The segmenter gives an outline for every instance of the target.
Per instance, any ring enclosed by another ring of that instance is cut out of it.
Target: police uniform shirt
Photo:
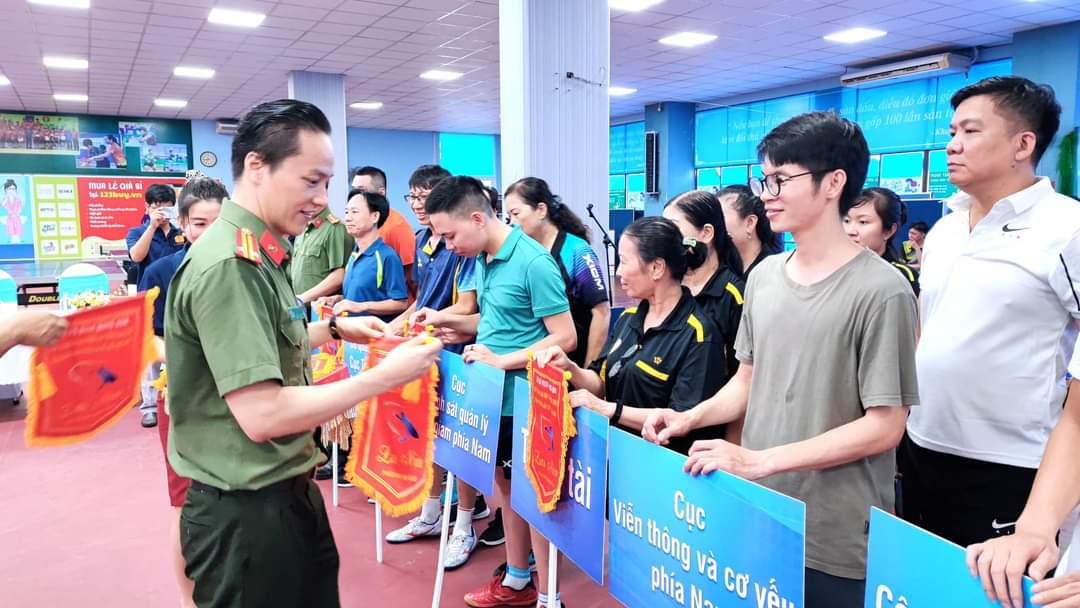
[[[168,443],[169,461],[179,475],[225,490],[255,490],[308,472],[321,460],[310,431],[271,439],[257,444],[247,436],[233,416],[223,396],[261,382],[277,382],[284,386],[301,386],[311,384],[310,353],[305,316],[290,283],[287,257],[291,249],[286,239],[274,236],[260,219],[231,200],[225,200],[219,218],[190,249],[173,278],[166,307],[165,339],[170,385],[184,388],[169,392],[167,399],[171,418]]]
[[[137,263],[138,270],[136,280],[137,284],[145,271],[153,262],[182,250],[187,245],[187,240],[179,228],[171,224],[167,234],[163,233],[159,228],[155,229],[147,254],[142,261]],[[150,217],[146,216],[142,224],[129,229],[126,239],[127,246],[130,256],[130,251],[143,235],[146,230],[150,228]]]
[[[643,326],[650,305],[645,299],[636,307],[628,307],[618,320],[614,330],[597,359],[589,367],[599,374],[604,383],[606,400],[637,408],[670,408],[680,411],[688,410],[714,394],[722,385],[723,377],[712,370],[722,365],[723,352],[715,324],[702,315],[688,289],[683,288],[679,303],[662,323],[644,332]]]
[[[719,339],[724,350],[725,369],[723,375],[724,382],[733,376],[738,366],[734,346],[742,311],[745,284],[742,278],[726,266],[718,269],[698,294],[694,298],[703,315],[713,322],[719,331]]]
[[[290,262],[291,276],[294,289],[299,294],[306,292],[322,281],[334,270],[345,267],[348,261],[350,252],[354,249],[354,239],[346,230],[344,224],[326,208],[316,219],[309,223],[304,232],[295,238],[292,258]]]

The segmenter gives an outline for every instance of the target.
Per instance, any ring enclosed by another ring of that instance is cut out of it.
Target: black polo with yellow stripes
[[[724,367],[724,353],[719,331],[710,319],[704,316],[688,290],[683,288],[683,294],[677,306],[660,324],[645,331],[643,325],[648,312],[649,302],[644,300],[636,307],[627,308],[618,321],[600,355],[590,368],[599,373],[605,384],[605,396],[608,401],[639,408],[671,408],[682,411],[692,408],[716,392],[723,381],[723,376],[713,370]]]

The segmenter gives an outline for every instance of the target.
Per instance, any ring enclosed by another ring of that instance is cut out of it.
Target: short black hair
[[[152,184],[147,189],[144,195],[144,199],[147,205],[158,203],[167,203],[171,205],[176,204],[176,192],[173,186],[162,184]]]
[[[409,179],[408,185],[410,189],[415,188],[429,190],[433,190],[440,181],[451,176],[451,173],[439,165],[433,164],[426,164],[418,167],[411,175]]]
[[[967,99],[978,96],[987,96],[991,98],[995,106],[1008,121],[1015,123],[1019,130],[1035,132],[1036,137],[1035,149],[1032,157],[1033,165],[1037,165],[1060,127],[1061,106],[1057,101],[1052,87],[1044,84],[1037,84],[1029,79],[1017,76],[993,76],[964,87],[954,93],[950,101],[954,110]]]
[[[857,124],[832,112],[812,112],[796,116],[780,124],[767,134],[757,146],[759,160],[767,159],[774,165],[797,164],[812,172],[815,186],[820,186],[824,174],[836,170],[843,170],[846,174],[846,182],[839,201],[839,213],[841,217],[849,211],[863,187],[869,166],[869,149],[863,133]]]
[[[331,134],[331,126],[325,114],[316,106],[308,102],[291,99],[280,99],[255,105],[240,121],[232,144],[231,159],[233,178],[238,180],[243,173],[245,159],[249,153],[256,152],[273,171],[285,159],[297,154],[299,150],[299,135],[302,130]]]
[[[930,227],[925,221],[915,221],[908,229],[914,229],[925,234],[929,233]]]
[[[428,196],[425,203],[425,213],[430,216],[436,213],[458,214],[463,215],[476,211],[480,211],[489,216],[493,216],[492,208],[484,184],[474,177],[466,176],[452,176],[439,180]]]
[[[361,175],[371,177],[376,184],[376,187],[387,188],[387,177],[384,171],[374,166],[363,166],[361,167],[355,168],[351,171],[350,180],[350,187],[356,176]]]
[[[377,192],[367,192],[361,189],[350,189],[347,201],[351,201],[354,197],[359,196],[363,198],[370,212],[375,212],[379,213],[379,217],[376,228],[382,228],[388,218],[390,208],[390,204],[386,197]]]
[[[196,202],[212,200],[223,202],[229,195],[225,187],[217,180],[204,176],[199,176],[188,180],[181,190],[178,198],[178,215],[186,218],[191,208]]]
[[[676,282],[681,282],[688,269],[698,269],[707,259],[708,247],[705,243],[684,237],[675,223],[665,218],[652,216],[639,219],[630,224],[623,232],[623,237],[630,237],[635,243],[639,256],[647,264],[659,259],[664,260],[671,275]]]

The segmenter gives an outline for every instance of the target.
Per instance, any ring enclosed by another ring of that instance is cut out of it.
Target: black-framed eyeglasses
[[[798,174],[790,176],[784,176],[777,174],[768,175],[762,178],[749,178],[748,185],[754,195],[759,197],[766,192],[773,196],[778,196],[784,184],[797,178],[808,175],[813,175],[827,172],[830,170],[818,170],[814,171],[808,171]]]
[[[420,196],[418,196],[411,194],[406,194],[402,196],[406,203],[410,205],[416,203],[425,202],[428,197],[428,194],[424,194]]]

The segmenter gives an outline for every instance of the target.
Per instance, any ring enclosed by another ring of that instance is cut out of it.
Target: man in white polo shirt
[[[1048,179],[1035,176],[1035,167],[1058,129],[1061,109],[1051,89],[1019,77],[993,77],[961,89],[950,99],[955,112],[950,126],[953,136],[947,148],[950,181],[963,191],[946,202],[953,212],[938,221],[925,240],[921,276],[922,333],[916,357],[922,407],[913,409],[898,454],[901,493],[897,500],[903,518],[963,546],[1012,533],[1028,496],[1051,430],[1059,419],[1067,393],[1067,364],[1074,375],[1080,373],[1080,361],[1072,360],[1080,302],[1080,203],[1056,193]]]

